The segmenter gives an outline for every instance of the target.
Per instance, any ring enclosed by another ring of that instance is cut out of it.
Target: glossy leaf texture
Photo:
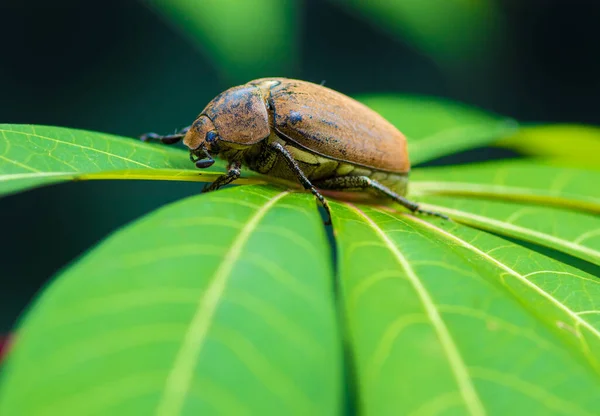
[[[248,186],[190,198],[161,209],[119,231],[62,273],[43,294],[21,326],[4,372],[0,395],[0,415],[154,414],[158,415],[209,414],[335,414],[340,411],[342,396],[342,359],[333,292],[332,254],[312,195],[293,194],[270,187]]]
[[[547,160],[552,164],[600,170],[600,127],[586,125],[549,125],[525,126],[514,135],[501,139],[493,145],[500,147],[513,149],[523,154]]]
[[[216,177],[219,166],[203,171],[190,167],[189,154],[184,150],[158,144],[144,143],[132,138],[126,138],[107,134],[67,128],[42,126],[0,124],[0,196],[41,186],[77,179],[147,179],[170,180],[205,180]]]
[[[490,114],[475,108],[441,99],[423,96],[377,95],[363,95],[355,98],[379,113],[398,128],[407,137],[410,159],[413,166],[460,151],[484,146],[496,140],[513,135],[518,128],[518,124],[513,120],[503,117]]]
[[[120,230],[57,276],[30,309],[18,329],[0,379],[0,414],[192,414],[343,413],[348,410],[367,415],[425,414],[507,415],[516,409],[525,414],[594,415],[600,407],[600,231],[600,173],[593,169],[568,168],[525,160],[413,169],[409,196],[433,210],[449,214],[451,222],[409,213],[394,205],[370,206],[330,201],[333,211],[333,242],[328,244],[313,196],[271,186],[242,186],[186,199],[156,211]],[[114,178],[196,180],[185,151],[161,147],[93,133],[51,128],[42,135],[36,126],[11,126],[1,165],[5,182],[18,183],[22,174],[69,173],[64,178]],[[405,111],[416,111],[403,122],[413,154],[421,162],[454,151],[483,145],[515,131],[513,122],[457,107],[455,111],[439,104],[420,107],[407,101]],[[145,163],[152,169],[127,164]]]
[[[448,221],[433,220],[361,206],[333,204],[339,259],[339,279],[358,383],[359,413],[377,415],[418,414],[508,414],[516,410],[523,414],[593,415],[600,407],[600,319],[600,282],[598,278],[492,235]]]

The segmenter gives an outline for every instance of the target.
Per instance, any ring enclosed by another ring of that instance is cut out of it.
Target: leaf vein
[[[232,270],[249,238],[265,215],[279,200],[289,193],[282,192],[260,207],[240,232],[218,268],[215,272],[207,289],[200,300],[186,332],[181,346],[176,355],[174,363],[167,377],[163,393],[156,410],[157,415],[171,416],[180,414],[183,407],[184,401],[190,387],[198,358],[202,350],[211,322],[222,297]]]
[[[394,243],[376,223],[365,213],[350,203],[345,203],[354,211],[367,222],[367,223],[385,243],[388,248],[394,255],[398,263],[406,273],[408,279],[413,286],[419,297],[429,319],[448,358],[450,367],[454,375],[460,391],[470,414],[477,415],[485,415],[486,412],[478,396],[469,374],[468,370],[449,331],[439,313],[430,295],[416,274],[408,261]]]

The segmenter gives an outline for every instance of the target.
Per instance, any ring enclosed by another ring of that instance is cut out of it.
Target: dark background
[[[194,37],[177,27],[177,20],[167,20],[159,11],[142,2],[117,0],[86,2],[66,0],[56,2],[11,0],[0,2],[0,123],[31,123],[83,128],[134,137],[146,131],[168,132],[188,124],[212,97],[230,86],[262,76],[285,76],[320,82],[349,95],[380,92],[428,94],[452,99],[525,121],[562,122],[599,124],[600,72],[600,1],[489,0],[495,7],[484,19],[460,22],[450,32],[466,47],[455,47],[446,36],[431,39],[432,48],[422,47],[359,11],[345,6],[343,0],[319,0],[289,1],[291,24],[286,52],[243,66],[216,59],[201,37]],[[119,226],[163,204],[199,191],[198,184],[131,182],[116,181],[62,184],[3,198],[0,205],[2,240],[0,282],[0,333],[8,331],[19,313],[48,278]],[[256,54],[264,53],[264,39],[256,36]],[[231,36],[231,29],[219,31],[219,24],[214,25],[217,36]],[[476,26],[487,35],[481,39],[468,30]],[[430,18],[439,18],[440,11],[431,6]],[[214,23],[229,17],[225,12]],[[234,27],[243,32],[243,24]]]

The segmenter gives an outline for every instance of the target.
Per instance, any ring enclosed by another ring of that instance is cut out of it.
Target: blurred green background
[[[65,0],[50,3],[39,0],[5,0],[0,3],[0,123],[34,123],[96,130],[134,137],[146,131],[169,132],[189,124],[211,98],[228,87],[263,76],[286,76],[321,83],[352,96],[364,93],[425,94],[456,100],[525,121],[564,122],[599,124],[600,60],[597,54],[600,41],[600,1],[519,0],[149,0],[107,0],[100,3]],[[4,198],[0,206],[2,233],[0,301],[0,333],[8,331],[23,308],[50,276],[119,226],[173,200],[199,192],[198,183],[116,182],[65,183]],[[454,161],[490,157],[490,151],[457,156]]]

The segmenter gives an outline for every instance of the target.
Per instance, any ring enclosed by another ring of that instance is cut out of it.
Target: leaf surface
[[[206,181],[215,178],[223,168],[223,162],[203,171],[193,168],[186,151],[163,145],[146,143],[137,140],[106,134],[68,128],[25,125],[12,125],[2,124],[0,128],[0,195],[13,193],[45,185],[76,179],[140,179],[197,180]]]
[[[569,168],[563,168],[525,161],[509,162],[504,161],[469,165],[422,169],[415,169],[411,177],[412,181],[410,191],[412,195],[442,195],[463,196],[543,204],[600,214],[600,189],[597,185],[600,180],[600,175],[597,171]]]
[[[597,391],[600,387],[600,322],[594,314],[600,314],[600,284],[596,278],[496,237],[443,220],[430,222],[410,215],[399,215],[367,207],[334,204],[334,225],[337,230],[341,289],[353,351],[362,413],[378,415],[411,414],[507,414],[515,409],[530,414],[592,415],[597,411],[600,401]]]
[[[63,272],[37,302],[18,330],[13,352],[8,358],[0,391],[0,414],[155,414],[159,415],[198,414],[292,414],[339,413],[342,389],[341,371],[342,359],[334,305],[330,250],[312,195],[290,193],[272,188],[248,186],[193,197],[165,207],[122,229]]]
[[[449,216],[454,220],[493,232],[528,241],[581,258],[594,264],[600,265],[600,216],[582,212],[576,212],[561,208],[549,207],[541,205],[490,200],[485,200],[454,196],[450,197],[427,197],[422,199],[428,209],[443,213]]]
[[[414,175],[418,178],[413,185],[414,194],[421,195],[418,199],[428,209],[446,214],[454,220],[496,233],[531,242],[578,257],[593,264],[600,264],[600,198],[595,185],[600,179],[599,172],[564,168],[519,162],[508,163],[504,162],[458,167],[420,170]],[[435,182],[428,181],[429,176],[442,179]]]

